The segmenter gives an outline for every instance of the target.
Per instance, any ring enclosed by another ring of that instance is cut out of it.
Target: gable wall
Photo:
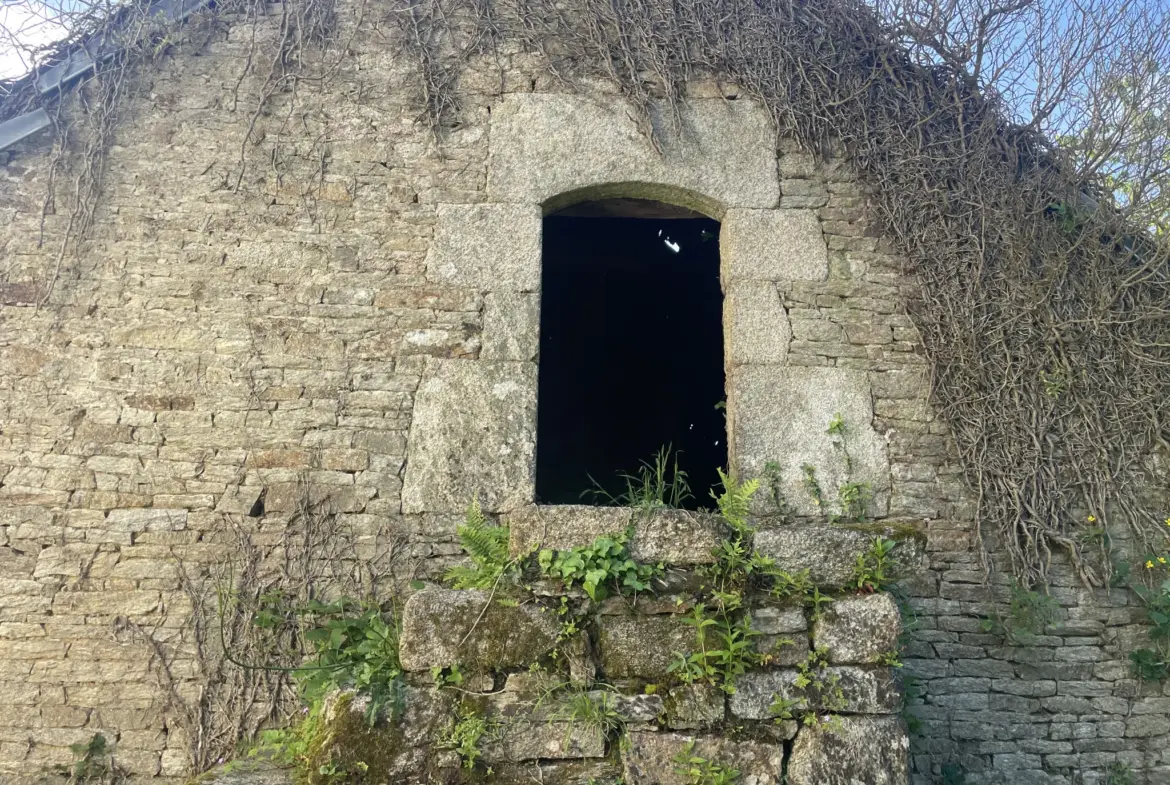
[[[863,191],[844,165],[824,165],[782,141],[776,172],[731,174],[720,166],[655,169],[647,156],[588,158],[589,182],[524,165],[526,157],[502,146],[504,120],[531,111],[549,133],[564,126],[555,115],[581,109],[527,54],[507,58],[504,98],[490,68],[465,74],[462,124],[445,135],[440,153],[420,116],[414,68],[388,54],[389,27],[367,17],[344,67],[325,86],[301,85],[297,102],[278,94],[255,122],[259,144],[241,144],[260,85],[247,78],[234,96],[250,34],[240,29],[193,55],[164,61],[120,122],[93,231],[79,258],[54,255],[68,219],[62,198],[38,242],[49,151],[33,142],[10,158],[0,183],[0,370],[0,706],[0,771],[16,775],[69,759],[68,744],[87,741],[98,727],[117,734],[119,758],[138,774],[180,775],[187,741],[162,714],[163,697],[145,647],[121,619],[152,628],[178,648],[170,671],[189,695],[196,675],[178,569],[214,564],[233,546],[232,521],[275,543],[306,493],[356,535],[362,546],[404,538],[412,576],[437,577],[458,555],[453,529],[468,488],[442,467],[423,475],[425,425],[414,420],[426,390],[450,375],[479,374],[493,383],[533,377],[536,286],[443,266],[442,234],[474,215],[504,213],[505,224],[538,218],[541,201],[581,185],[637,179],[700,193],[723,211],[725,265],[739,253],[742,275],[725,272],[735,459],[749,472],[791,445],[825,444],[812,416],[789,435],[780,412],[827,379],[850,378],[871,421],[858,427],[876,436],[880,512],[926,533],[925,567],[906,584],[918,615],[905,670],[921,680],[923,730],[912,746],[920,783],[931,782],[944,762],[960,764],[969,783],[1070,782],[1117,759],[1166,773],[1170,700],[1129,680],[1123,654],[1140,636],[1123,592],[1090,596],[1059,566],[1053,591],[1068,619],[1063,629],[1026,647],[1008,647],[980,627],[990,608],[973,542],[973,503],[949,454],[945,428],[927,405],[926,361],[902,303],[913,291],[866,218]],[[823,243],[824,265],[806,273],[809,251],[768,264],[769,238],[794,239],[794,221]],[[502,512],[524,505],[528,469],[518,463],[499,482],[516,486],[490,506]],[[500,246],[475,242],[449,257],[463,261]],[[693,94],[717,106],[720,90],[704,83]],[[248,164],[238,193],[233,190],[241,149]],[[620,115],[598,85],[597,104]],[[522,122],[510,132],[521,140],[534,129]],[[548,182],[525,182],[525,171],[547,175]],[[34,305],[57,275],[46,306]],[[790,497],[812,515],[793,484]]]

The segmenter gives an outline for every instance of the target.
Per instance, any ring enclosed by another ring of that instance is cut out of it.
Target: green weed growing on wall
[[[739,781],[740,771],[718,762],[700,756],[694,753],[695,741],[690,741],[684,747],[672,760],[675,765],[675,773],[684,778],[689,785],[733,785]]]
[[[909,674],[903,674],[901,678],[905,698],[901,715],[907,726],[908,731],[912,734],[917,734],[921,732],[924,726],[922,720],[912,709],[915,701],[923,697],[925,690],[918,678]]]
[[[753,480],[741,483],[719,469],[722,491],[710,493],[730,534],[714,551],[715,563],[704,571],[710,581],[704,601],[698,603],[683,621],[695,629],[696,643],[693,653],[675,652],[668,670],[687,683],[702,681],[721,686],[726,692],[734,692],[735,679],[761,659],[751,640],[759,634],[751,628],[751,619],[744,607],[744,598],[752,583],[763,582],[776,567],[772,561],[756,553],[750,545],[755,529],[749,519],[752,498],[759,488],[759,480]]]
[[[802,485],[814,504],[831,523],[850,522],[859,522],[865,519],[874,495],[872,487],[869,483],[852,480],[853,459],[848,447],[849,427],[841,414],[836,412],[825,429],[835,452],[840,455],[843,463],[845,481],[837,489],[838,510],[830,511],[827,497],[819,480],[816,467],[807,463],[801,465]]]
[[[458,710],[457,714],[439,740],[439,747],[454,751],[459,757],[463,768],[470,770],[475,769],[483,753],[482,745],[499,739],[501,732],[501,724],[496,720],[488,718],[470,706],[465,705]],[[494,771],[488,766],[485,773],[490,776]]]
[[[840,675],[828,671],[828,650],[824,647],[819,647],[809,653],[805,660],[797,665],[798,674],[793,685],[810,696],[818,709],[825,712],[838,712],[847,708],[843,690],[840,686]],[[818,722],[817,712],[809,710],[802,715],[801,722],[806,725],[812,725]]]
[[[779,462],[773,460],[765,463],[762,475],[762,480],[765,484],[768,492],[770,509],[769,514],[777,522],[782,524],[790,521],[793,513],[792,509],[784,493],[783,486],[783,478]]]
[[[543,549],[537,555],[537,563],[542,574],[563,581],[566,587],[580,586],[592,600],[599,601],[612,594],[632,594],[649,589],[651,580],[662,573],[664,566],[638,563],[630,556],[628,544],[633,532],[632,527],[621,533],[598,537],[588,546],[562,550]]]
[[[847,481],[838,488],[838,500],[840,512],[830,516],[830,522],[859,522],[865,519],[874,495],[870,483]]]
[[[735,692],[735,680],[761,659],[751,640],[760,634],[751,628],[750,614],[741,611],[742,598],[737,594],[717,594],[715,596],[716,605],[710,612],[704,603],[697,604],[683,622],[695,629],[697,648],[690,656],[677,651],[667,669],[685,683],[703,682],[720,685],[727,693]]]
[[[666,445],[658,450],[650,461],[642,461],[635,473],[619,473],[619,477],[624,481],[626,489],[615,496],[604,489],[597,481],[590,477],[594,487],[582,493],[582,497],[590,497],[596,502],[609,506],[630,507],[643,511],[681,508],[687,500],[693,498],[686,472],[680,468],[677,451],[672,454],[672,446]]]
[[[873,497],[873,491],[869,483],[852,481],[853,459],[848,446],[848,438],[850,429],[840,412],[834,414],[826,430],[835,451],[842,455],[845,471],[845,480],[838,489],[839,512],[831,517],[831,522],[846,521],[860,521],[864,519]]]
[[[279,765],[293,768],[301,774],[309,774],[312,760],[320,744],[324,728],[323,716],[324,710],[322,702],[316,702],[304,708],[299,717],[286,728],[262,730],[255,745],[245,751],[243,758],[263,758]],[[315,774],[336,778],[336,772],[322,772],[319,767]]]
[[[1003,635],[1007,641],[1017,645],[1026,645],[1032,641],[1048,627],[1060,623],[1059,605],[1054,598],[1042,592],[1030,590],[1016,582],[1011,586],[1008,612],[995,618],[987,618],[982,621],[982,628],[987,632],[997,632]]]
[[[1148,625],[1147,632],[1152,645],[1132,651],[1129,656],[1132,671],[1137,678],[1149,681],[1159,681],[1170,677],[1170,554],[1151,554],[1145,559],[1136,575],[1127,575],[1127,583],[1141,600]],[[1166,518],[1166,525],[1170,527],[1170,518]]]
[[[537,703],[537,707],[549,701],[555,702],[555,708],[550,712],[549,720],[567,723],[565,743],[567,748],[574,726],[582,726],[596,730],[599,735],[608,740],[625,738],[626,718],[617,708],[615,697],[618,693],[609,685],[597,683],[588,688],[583,685],[560,680],[547,688]]]
[[[779,724],[785,721],[796,719],[802,713],[802,709],[807,708],[807,701],[800,698],[786,698],[778,695],[773,695],[772,703],[769,706],[769,712],[774,719],[775,723]]]
[[[119,785],[127,780],[125,773],[114,763],[112,747],[104,735],[99,733],[92,735],[89,741],[70,745],[70,750],[76,760],[69,766],[55,766],[56,773],[69,778],[70,784],[81,785]]]
[[[476,499],[468,508],[465,522],[457,526],[457,533],[461,546],[468,555],[472,563],[470,566],[461,565],[450,568],[445,577],[456,589],[491,589],[506,578],[513,578],[518,572],[517,563],[509,556],[509,531],[507,527],[491,524],[481,510],[480,503]]]
[[[864,553],[859,555],[854,566],[853,588],[860,592],[870,593],[886,589],[893,581],[893,566],[892,552],[897,546],[897,541],[880,536],[875,537],[869,549]]]
[[[820,484],[817,474],[816,467],[808,463],[801,464],[802,478],[802,485],[812,500],[814,505],[823,511],[826,509],[824,493]]]
[[[1128,765],[1120,762],[1112,762],[1106,771],[1106,776],[1105,785],[1137,785],[1132,771]]]
[[[434,685],[438,688],[449,687],[457,687],[463,684],[465,680],[461,667],[457,664],[445,667],[435,666],[431,668],[431,674]]]
[[[399,632],[396,613],[388,622],[382,609],[375,605],[366,605],[344,598],[330,605],[311,601],[305,611],[314,615],[317,625],[305,633],[305,639],[313,644],[313,653],[304,666],[294,671],[304,700],[311,706],[315,705],[330,692],[340,689],[351,689],[368,698],[366,720],[371,726],[385,708],[393,719],[400,715],[403,703],[403,673],[399,660]]]
[[[303,637],[313,648],[303,665],[292,670],[305,706],[288,727],[261,731],[255,745],[245,752],[245,758],[263,757],[296,769],[301,781],[327,783],[342,782],[359,772],[342,767],[329,757],[320,763],[324,731],[325,696],[336,690],[353,690],[335,710],[348,710],[348,703],[355,694],[365,698],[364,719],[372,727],[380,716],[388,715],[392,722],[401,716],[405,701],[403,673],[399,660],[398,613],[388,613],[376,604],[342,598],[332,603],[310,602],[286,608],[270,602],[255,615],[254,624],[265,626],[293,616],[309,627]],[[360,770],[364,764],[359,762],[352,765]]]

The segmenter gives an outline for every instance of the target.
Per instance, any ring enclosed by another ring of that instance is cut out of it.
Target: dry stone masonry
[[[1059,559],[1050,572],[1054,622],[1022,644],[996,628],[1013,590],[1005,578],[986,583],[973,525],[976,499],[954,461],[946,425],[930,405],[927,364],[906,307],[916,289],[871,222],[866,191],[845,161],[812,156],[777,134],[767,113],[729,87],[695,77],[679,127],[656,115],[662,152],[648,140],[635,112],[600,82],[570,88],[549,73],[538,55],[509,49],[468,65],[460,80],[461,123],[435,139],[419,111],[419,76],[373,22],[346,32],[351,61],[325,82],[280,95],[253,120],[247,106],[266,86],[242,75],[252,31],[227,27],[148,71],[119,123],[85,253],[55,260],[68,216],[43,212],[53,149],[34,137],[0,156],[0,781],[22,785],[75,758],[69,747],[104,733],[134,781],[185,782],[201,739],[188,721],[208,682],[206,640],[195,639],[191,579],[224,574],[245,532],[274,570],[284,556],[282,536],[313,515],[345,531],[353,564],[395,553],[377,577],[403,600],[401,659],[409,674],[400,721],[369,728],[358,696],[336,696],[328,711],[343,748],[387,782],[443,781],[459,764],[434,746],[457,712],[457,692],[433,688],[431,668],[467,667],[481,709],[506,729],[483,753],[501,782],[606,782],[684,784],[673,760],[683,753],[738,769],[742,785],[996,785],[1105,785],[1111,767],[1146,785],[1170,782],[1170,691],[1133,679],[1126,657],[1145,637],[1134,598],[1121,589],[1088,591]],[[463,557],[454,533],[472,497],[510,528],[512,553],[580,545],[632,523],[630,510],[534,505],[542,216],[573,203],[610,197],[658,199],[720,219],[730,468],[750,479],[777,463],[789,522],[761,519],[754,547],[786,570],[808,569],[817,585],[841,588],[876,534],[897,538],[905,626],[890,594],[842,595],[821,614],[753,596],[752,624],[776,659],[740,677],[734,692],[678,683],[668,669],[673,655],[695,645],[684,602],[724,533],[715,517],[667,511],[637,522],[630,549],[636,559],[669,567],[658,591],[606,600],[586,624],[587,647],[566,653],[574,676],[619,716],[627,731],[621,747],[539,701],[526,670],[558,646],[559,621],[541,608],[555,596],[509,608],[486,592],[444,589],[440,576]],[[849,529],[826,517],[846,476],[873,488],[867,524]],[[832,689],[811,689],[797,676],[821,648]],[[849,472],[825,427],[839,413],[851,429]],[[777,696],[819,719],[805,726],[773,712]],[[815,505],[803,479],[803,465],[815,466],[829,504]],[[341,25],[352,24],[356,3],[339,2]],[[287,781],[280,771],[259,771],[251,782]]]
[[[751,598],[750,613],[761,636],[756,648],[778,654],[762,669],[750,671],[725,688],[700,682],[681,683],[673,673],[676,656],[689,656],[699,649],[696,628],[686,620],[694,605],[691,592],[712,560],[708,532],[720,525],[715,517],[667,511],[637,515],[634,524],[638,551],[656,552],[655,539],[670,530],[675,546],[655,594],[612,598],[592,606],[580,591],[573,593],[569,615],[581,629],[569,642],[560,634],[566,611],[554,601],[501,601],[493,591],[427,588],[412,595],[403,611],[400,653],[409,680],[420,685],[407,693],[408,706],[418,701],[427,717],[447,717],[406,739],[393,721],[371,732],[376,741],[358,744],[338,733],[339,763],[355,763],[374,746],[380,749],[379,769],[400,772],[401,783],[457,779],[459,761],[444,751],[442,734],[459,715],[450,690],[427,686],[437,669],[458,669],[461,674],[492,674],[482,690],[462,693],[492,730],[482,738],[482,757],[492,768],[540,771],[545,782],[622,781],[631,785],[688,785],[678,759],[692,755],[739,772],[736,782],[776,784],[785,773],[794,785],[909,782],[909,738],[902,717],[904,695],[893,666],[883,658],[896,650],[902,627],[898,608],[889,594],[845,595],[811,621],[798,599],[778,599],[765,594]],[[553,535],[563,548],[588,545],[593,531],[627,510],[565,506],[554,513],[558,522],[578,522],[577,535]],[[605,737],[606,728],[569,704],[584,697],[604,708],[623,734],[618,744]],[[829,544],[817,540],[835,531],[807,526],[800,535],[809,542],[804,562],[792,562],[796,571],[807,570]],[[541,666],[567,656],[569,689]],[[329,722],[344,727],[359,705],[339,703]],[[870,547],[868,537],[841,555],[854,561]],[[558,760],[577,761],[571,773],[549,765]],[[523,782],[500,773],[497,782]],[[809,668],[811,654],[824,661]],[[841,586],[825,583],[826,593]]]

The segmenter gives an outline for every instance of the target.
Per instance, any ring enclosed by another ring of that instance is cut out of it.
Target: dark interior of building
[[[614,200],[581,204],[544,218],[536,483],[537,501],[546,504],[618,504],[628,485],[622,474],[637,475],[643,462],[653,465],[656,452],[671,448],[669,463],[686,472],[693,496],[682,505],[692,509],[710,506],[709,489],[717,483],[716,468],[726,466],[722,313],[717,222],[687,210],[649,201]]]

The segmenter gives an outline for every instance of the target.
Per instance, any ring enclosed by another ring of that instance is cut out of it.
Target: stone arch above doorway
[[[804,513],[814,512],[801,483],[802,464],[834,464],[835,452],[825,427],[838,412],[853,428],[852,478],[874,488],[874,512],[883,515],[888,505],[889,461],[884,439],[874,430],[871,385],[864,369],[788,362],[794,338],[790,315],[778,292],[793,283],[828,282],[830,252],[813,204],[804,193],[786,201],[779,176],[776,133],[764,109],[747,101],[696,100],[683,110],[677,127],[651,117],[660,138],[660,150],[640,130],[633,107],[614,97],[588,98],[572,95],[514,94],[500,98],[491,111],[486,203],[439,203],[425,266],[428,283],[466,288],[484,296],[482,343],[478,357],[429,360],[415,404],[402,493],[404,513],[458,513],[477,492],[487,511],[505,512],[534,502],[537,363],[540,309],[542,219],[547,213],[591,199],[649,199],[693,210],[721,221],[720,235],[730,464],[742,476],[758,476],[769,461],[780,461],[786,491]],[[843,481],[842,471],[826,470],[821,480],[832,490]]]
[[[756,103],[719,99],[695,100],[679,112],[677,124],[668,112],[648,118],[661,148],[657,151],[633,107],[615,96],[590,97],[546,94],[508,94],[492,107],[488,170],[488,197],[497,201],[545,204],[583,188],[615,183],[651,183],[703,195],[708,209],[701,210],[719,219],[719,210],[736,207],[767,208],[779,205],[780,192],[776,161],[776,132],[766,111]]]

